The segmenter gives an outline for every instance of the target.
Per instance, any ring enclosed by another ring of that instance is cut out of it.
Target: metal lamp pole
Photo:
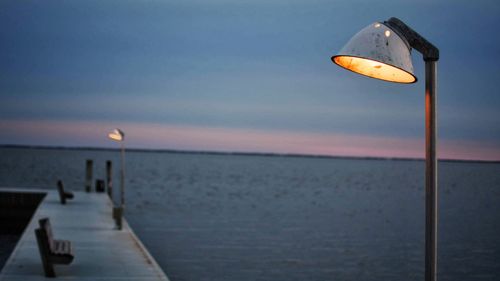
[[[116,223],[117,229],[122,230],[122,222],[124,210],[125,200],[124,194],[125,176],[125,154],[124,137],[124,133],[120,129],[116,129],[107,135],[111,139],[120,142],[121,150],[120,148],[121,160],[120,183],[120,207],[113,207],[113,217]]]
[[[124,150],[125,152],[124,145],[124,141],[121,141],[121,162],[120,185],[120,191],[121,195],[120,202],[120,207],[122,211],[122,216],[125,203],[124,189],[125,173],[125,155]]]
[[[426,141],[426,187],[425,192],[426,198],[425,209],[426,217],[425,240],[425,281],[435,281],[437,278],[437,220],[438,205],[437,180],[437,160],[436,153],[437,133],[436,122],[437,118],[436,113],[436,97],[437,93],[436,89],[437,67],[435,60],[429,60],[425,62],[425,74],[426,78],[425,85],[425,103],[426,111],[425,115]]]

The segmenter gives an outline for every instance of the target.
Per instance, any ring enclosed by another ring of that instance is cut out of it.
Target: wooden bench
[[[58,180],[57,182],[57,186],[60,200],[61,204],[66,204],[66,199],[73,199],[74,197],[73,193],[65,191],[63,183],[61,180]]]
[[[53,266],[55,264],[69,264],[73,261],[74,257],[72,246],[70,241],[66,240],[57,240],[53,239],[52,229],[50,223],[49,218],[43,218],[39,220],[39,224],[40,228],[35,229],[36,238],[46,277],[55,277],[55,272]]]

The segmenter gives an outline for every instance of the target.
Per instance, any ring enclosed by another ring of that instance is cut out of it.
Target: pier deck
[[[34,231],[38,226],[38,220],[43,217],[49,217],[51,222],[55,238],[70,240],[73,246],[75,257],[71,265],[55,265],[55,272],[59,280],[163,280],[168,281],[168,278],[133,232],[124,219],[122,230],[116,230],[112,214],[112,203],[105,193],[96,193],[74,192],[75,198],[64,205],[60,205],[57,191],[42,191],[48,193],[40,204],[23,234],[0,274],[0,281],[13,280],[11,281],[54,280],[45,277]],[[17,189],[8,189],[12,191]]]

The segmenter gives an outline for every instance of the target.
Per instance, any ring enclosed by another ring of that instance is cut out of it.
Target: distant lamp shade
[[[109,132],[108,137],[113,140],[116,141],[123,141],[124,139],[124,132],[119,129],[115,129],[110,133]]]
[[[352,37],[350,41],[341,49],[339,53],[331,58],[334,63],[346,69],[370,77],[391,82],[404,83],[413,83],[417,81],[416,77],[413,73],[413,66],[411,61],[410,48],[408,42],[403,39],[389,27],[381,23],[377,22],[366,27]]]

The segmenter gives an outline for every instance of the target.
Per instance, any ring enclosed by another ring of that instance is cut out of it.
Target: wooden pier
[[[56,238],[70,240],[73,246],[75,258],[70,265],[56,265],[55,270],[58,280],[142,280],[146,281],[159,280],[168,281],[168,278],[131,229],[127,222],[123,220],[122,230],[117,230],[112,215],[112,203],[106,193],[96,193],[74,192],[75,198],[64,205],[60,204],[57,191],[22,189],[12,188],[8,189],[0,188],[0,191],[19,192],[42,192],[46,194],[37,209],[0,274],[0,281],[13,281],[52,280],[45,277],[34,231],[38,226],[38,219],[45,217],[49,217]]]

